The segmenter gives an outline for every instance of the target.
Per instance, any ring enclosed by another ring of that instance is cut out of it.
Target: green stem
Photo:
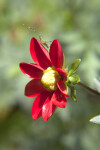
[[[78,83],[77,84],[85,88],[89,91],[100,96],[100,93],[97,91],[91,88],[84,84],[80,82]]]

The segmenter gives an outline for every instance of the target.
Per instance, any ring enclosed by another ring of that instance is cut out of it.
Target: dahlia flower
[[[51,117],[57,107],[64,108],[65,108],[67,101],[66,97],[69,97],[67,89],[65,83],[67,79],[67,74],[64,68],[63,69],[64,56],[61,45],[60,44],[58,40],[54,40],[50,46],[50,51],[48,52],[44,46],[35,38],[32,38],[30,44],[30,53],[32,58],[35,63],[26,63],[24,62],[20,63],[20,68],[23,73],[30,78],[32,78],[32,80],[26,85],[25,90],[25,96],[30,97],[36,97],[36,98],[33,103],[32,108],[32,118],[35,120],[42,116],[45,122],[46,121]]]

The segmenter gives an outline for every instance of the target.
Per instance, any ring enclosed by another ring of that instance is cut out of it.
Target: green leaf
[[[69,76],[73,73],[75,72],[78,67],[80,63],[81,59],[77,59],[72,63],[71,68],[69,71],[68,76]]]
[[[89,120],[91,122],[98,124],[100,124],[100,115],[98,115],[94,117]]]
[[[76,83],[80,82],[80,79],[78,75],[76,74],[73,75],[68,78],[71,83],[74,84],[78,84]]]
[[[68,84],[68,88],[69,87],[71,91],[71,95],[72,99],[76,102],[78,101],[76,94],[76,92],[75,88],[71,85]]]

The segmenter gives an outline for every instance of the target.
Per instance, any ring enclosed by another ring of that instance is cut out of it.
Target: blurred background
[[[66,66],[73,62],[73,60],[77,58],[81,58],[82,60],[81,64],[77,71],[80,77],[82,82],[94,89],[99,91],[100,83],[99,84],[100,76],[100,0],[0,0],[0,150],[100,150],[100,126],[89,122],[89,119],[94,116],[100,114],[100,96],[95,95],[89,92],[82,87],[76,86],[77,90],[78,103],[74,102],[71,98],[68,98],[68,102],[65,109],[57,109],[53,116],[45,123],[42,118],[35,121],[32,120],[31,113],[31,109],[33,101],[33,98],[28,98],[24,96],[24,90],[25,86],[30,79],[25,76],[19,69],[19,62],[33,62],[29,52],[30,40],[33,36],[39,39],[39,35],[50,44],[50,41],[57,39],[59,40],[62,46],[66,59]]]

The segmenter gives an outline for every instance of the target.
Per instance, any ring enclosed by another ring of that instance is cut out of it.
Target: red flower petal
[[[68,93],[67,95],[67,90],[65,84],[63,83],[58,82],[57,85],[60,91],[64,96],[69,97]]]
[[[49,53],[48,52],[38,40],[34,38],[32,38],[30,44],[30,52],[33,59],[35,63],[42,67],[44,69],[45,69],[50,66],[51,66],[51,62],[49,57]]]
[[[62,48],[58,40],[54,40],[51,45],[50,48],[50,54],[49,52],[50,58],[51,60],[53,65],[58,68],[61,68],[63,64],[63,53]]]
[[[42,115],[42,110],[41,110],[36,117],[37,118],[33,120],[35,120],[41,117]]]
[[[22,62],[24,63],[20,63],[20,68],[23,73],[29,77],[32,78],[40,79],[43,73],[43,69],[37,65],[36,64],[26,63]]]
[[[61,77],[61,80],[58,82],[62,83],[66,81],[67,79],[67,74],[65,70],[60,68],[56,68],[57,71]]]
[[[67,97],[69,97],[69,95],[67,95],[67,92],[66,87],[64,83],[67,79],[67,75],[64,69],[58,68],[56,68],[57,72],[60,74],[61,78],[61,79],[57,84],[58,87],[62,94],[63,94]]]
[[[45,90],[43,87],[40,79],[34,79],[32,80],[26,85],[25,90],[25,96],[30,97],[35,97],[36,96]]]
[[[51,102],[48,114],[48,119],[52,116],[56,108],[56,106]]]
[[[44,104],[43,103],[42,112],[42,116],[45,122],[46,121],[51,117],[51,116],[54,112],[56,108],[56,106],[52,103],[51,98],[52,95],[50,95],[46,100]]]
[[[48,97],[50,93],[46,91],[43,92],[37,96],[37,97],[34,102],[32,106],[32,117],[34,120],[38,119],[39,115],[41,115],[41,111],[44,103],[47,98]]]
[[[53,94],[52,98],[51,99],[54,104],[59,107],[64,108],[65,108],[67,101],[67,100],[63,94],[58,90],[56,90]]]

